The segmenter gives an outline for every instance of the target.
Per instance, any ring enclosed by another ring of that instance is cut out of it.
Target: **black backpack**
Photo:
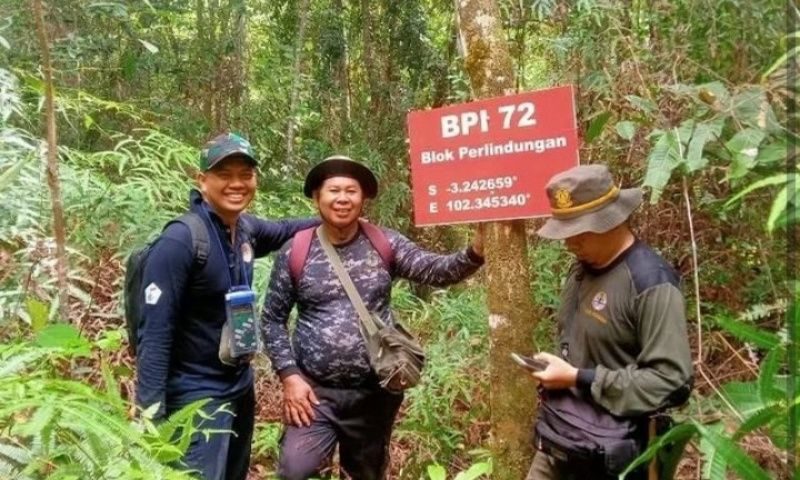
[[[137,337],[138,329],[142,319],[141,302],[144,287],[142,284],[144,268],[151,250],[157,239],[133,251],[129,256],[126,263],[126,270],[124,288],[124,301],[125,319],[129,342],[129,348],[132,355],[136,355]],[[201,269],[207,261],[210,249],[210,244],[208,228],[198,213],[188,212],[167,223],[163,229],[174,223],[182,223],[190,230],[194,255],[193,270],[197,271]]]

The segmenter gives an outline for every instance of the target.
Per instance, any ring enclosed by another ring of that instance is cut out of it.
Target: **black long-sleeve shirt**
[[[558,316],[562,354],[571,364],[579,368],[578,385],[591,393],[594,400],[612,413],[622,416],[636,416],[652,412],[666,406],[681,404],[687,399],[692,385],[693,369],[687,332],[684,300],[679,288],[679,276],[663,259],[645,244],[638,240],[609,266],[595,270],[587,266],[573,270],[566,283]]]
[[[222,327],[225,321],[225,296],[232,284],[251,286],[253,274],[253,260],[276,250],[298,231],[319,224],[318,220],[265,221],[249,215],[244,215],[248,228],[243,228],[242,217],[238,222],[234,245],[230,244],[231,232],[203,201],[198,191],[191,191],[190,210],[199,214],[208,228],[210,241],[208,258],[202,269],[196,270],[191,233],[183,223],[171,223],[151,247],[143,272],[142,322],[138,329],[137,368],[137,403],[143,407],[161,403],[156,416],[163,415],[166,407],[178,407],[201,398],[234,398],[244,392],[254,381],[250,365],[228,366],[219,361],[218,354]]]

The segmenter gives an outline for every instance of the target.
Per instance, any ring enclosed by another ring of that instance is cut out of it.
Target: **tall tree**
[[[203,112],[203,117],[213,133],[228,130],[232,124],[237,124],[239,120],[241,102],[246,92],[247,66],[247,8],[244,0],[196,0],[194,6],[196,33],[191,72],[194,87],[193,98]]]
[[[52,68],[49,43],[41,0],[32,0],[31,4],[34,17],[41,56],[41,62],[44,76],[45,98],[45,107],[47,138],[47,180],[51,195],[51,201],[53,217],[53,231],[56,243],[56,265],[60,320],[65,322],[69,321],[69,298],[67,273],[68,269],[66,250],[66,231],[59,175],[57,151],[57,133],[54,106],[54,100]]]
[[[286,141],[287,155],[287,164],[292,165],[294,154],[294,138],[296,126],[296,111],[299,101],[300,85],[302,78],[302,63],[305,39],[309,13],[309,0],[301,0],[298,9],[298,26],[294,52],[295,57],[294,60],[292,82],[289,107],[289,119],[287,127]]]
[[[486,249],[490,338],[490,368],[491,448],[495,464],[493,478],[500,480],[516,480],[524,478],[532,458],[530,434],[536,398],[532,382],[519,381],[520,371],[511,361],[510,352],[530,350],[535,319],[539,317],[533,309],[529,293],[530,277],[527,255],[527,241],[524,221],[492,222],[486,232]],[[500,13],[495,0],[456,0],[457,21],[462,51],[473,94],[477,98],[495,97],[515,93],[514,71],[502,27]]]
[[[247,8],[245,0],[232,0],[231,7],[233,11],[232,30],[233,53],[230,60],[231,81],[229,99],[230,104],[227,123],[239,127],[241,123],[241,104],[247,93],[247,73],[248,69],[247,48]]]
[[[319,63],[315,83],[321,87],[320,96],[320,101],[322,113],[327,119],[327,127],[323,133],[328,143],[338,149],[342,144],[346,143],[347,132],[350,127],[350,100],[349,49],[346,25],[346,10],[343,0],[333,0],[330,7],[323,10],[317,46],[319,57]]]

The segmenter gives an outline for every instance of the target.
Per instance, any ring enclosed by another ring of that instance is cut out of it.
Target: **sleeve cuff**
[[[292,365],[284,368],[276,372],[281,380],[283,380],[289,376],[296,374],[300,374],[301,370],[296,365]]]
[[[468,246],[466,252],[469,259],[469,260],[478,265],[483,265],[485,261],[484,257],[476,253],[472,247],[473,246]]]
[[[581,390],[586,392],[590,391],[596,373],[595,369],[579,369],[576,380],[576,386]]]

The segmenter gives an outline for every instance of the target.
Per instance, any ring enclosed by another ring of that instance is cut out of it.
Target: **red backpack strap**
[[[290,277],[295,288],[298,283],[308,256],[311,244],[316,227],[312,227],[300,231],[295,234],[292,240],[288,261]]]
[[[390,243],[383,230],[374,224],[364,221],[360,221],[360,225],[363,231],[372,245],[376,250],[383,261],[385,268],[391,273],[393,269],[395,259],[394,252]]]

